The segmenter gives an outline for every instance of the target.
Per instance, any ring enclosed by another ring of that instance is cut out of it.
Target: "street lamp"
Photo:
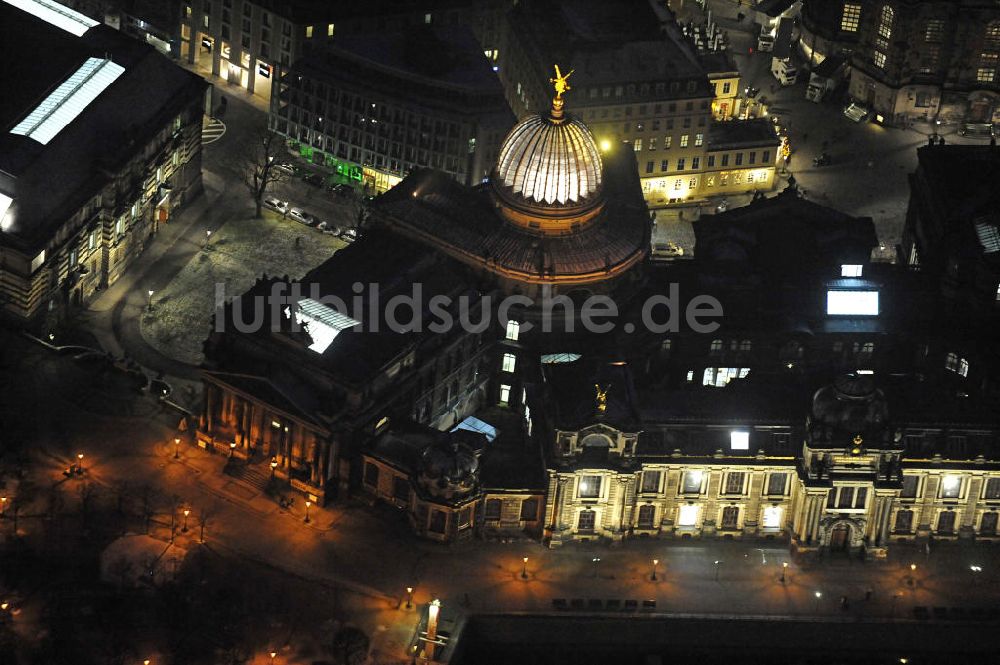
[[[272,665],[275,661],[276,656],[278,652],[272,651],[269,654],[271,662]]]
[[[406,605],[405,604],[406,609],[412,609],[413,587],[406,587],[407,596]]]
[[[232,459],[234,455],[235,449],[237,445],[235,442],[231,442],[230,445],[230,450],[229,457],[230,461]]]
[[[305,513],[304,522],[306,523],[310,523],[309,510],[312,502],[307,500],[305,503]]]
[[[270,465],[271,472],[270,479],[273,482],[275,479],[275,472],[278,465],[278,462],[275,456],[271,458]]]
[[[0,497],[0,518],[5,517],[7,498],[5,495],[4,497]]]
[[[915,563],[910,563],[910,573],[907,577],[907,584],[912,587],[915,583],[914,573],[917,567]]]
[[[822,592],[817,590],[814,594],[816,600],[815,607],[815,612],[818,613],[819,609],[820,600],[822,597]]]
[[[783,562],[782,565],[782,571],[780,581],[783,586],[786,582],[786,573],[788,566],[788,562]]]
[[[527,579],[528,577],[526,568],[528,560],[528,556],[524,556],[522,560],[522,564],[521,579]]]
[[[975,573],[982,572],[982,567],[978,565],[971,565],[969,570]],[[5,497],[3,500],[6,501]]]
[[[715,571],[715,581],[719,581],[720,568],[721,560],[716,560],[714,561]]]
[[[179,448],[180,438],[175,436],[174,441],[175,450],[174,455],[174,459],[179,459]]]
[[[78,459],[77,466],[77,470],[78,474],[82,474],[84,469],[82,465],[84,454],[82,453],[78,453],[77,458]]]
[[[652,575],[651,577],[652,581],[657,581],[657,571],[658,559],[652,559]]]
[[[152,310],[152,298],[155,292],[155,291],[151,289],[147,291],[148,296],[147,305],[147,310]]]
[[[211,230],[206,230],[206,248],[208,245],[212,232]]]
[[[190,513],[190,509],[183,509],[184,520],[183,525],[181,530],[185,534],[188,530],[188,517]]]
[[[595,557],[592,559],[593,567],[593,577],[597,578],[598,568],[598,564],[599,564],[601,560],[599,557]]]

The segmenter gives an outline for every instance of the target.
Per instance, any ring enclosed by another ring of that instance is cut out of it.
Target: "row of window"
[[[944,510],[938,514],[936,523],[932,525],[936,533],[944,535],[952,535],[956,533],[957,520],[958,512],[953,510]],[[908,508],[897,511],[893,527],[894,533],[905,534],[913,533],[915,526],[915,511]],[[997,532],[999,513],[993,511],[983,513],[979,520],[978,533],[984,536],[996,536]]]
[[[958,499],[962,497],[966,487],[967,481],[966,477],[956,474],[943,475],[939,487],[938,497],[945,499]],[[918,475],[903,475],[903,487],[900,494],[900,498],[918,498],[922,492],[921,479]],[[1000,478],[988,478],[983,485],[981,498],[988,500],[1000,500]]]
[[[683,529],[697,527],[703,507],[693,504],[677,506],[676,517],[676,526]],[[732,530],[740,528],[742,507],[738,506],[725,506],[719,511],[718,523],[720,530]],[[655,529],[657,525],[657,507],[651,503],[638,506],[635,525],[636,529]],[[780,529],[783,525],[784,509],[780,506],[767,506],[761,512],[761,526],[766,529]],[[593,532],[596,525],[597,512],[591,509],[583,509],[577,515],[577,530],[581,532]]]
[[[641,152],[644,148],[650,151],[656,151],[659,148],[658,137],[651,137],[647,141],[640,137],[631,141],[634,152]],[[680,136],[678,144],[680,148],[687,148],[690,143],[690,134],[684,134]],[[704,133],[697,133],[694,137],[693,147],[700,147],[704,145]],[[672,135],[665,136],[662,146],[664,150],[670,149],[672,145]],[[627,139],[623,142],[629,143]]]
[[[664,82],[633,84],[587,88],[585,92],[587,98],[591,100],[614,98],[641,96],[647,96],[651,94],[662,95],[667,93],[669,87],[669,94],[679,94],[682,88],[680,81],[672,81],[668,84]],[[685,82],[684,89],[688,95],[697,92],[699,82],[695,80]],[[671,102],[667,108],[670,113],[676,112],[676,102]],[[687,101],[685,107],[689,111],[693,109],[693,101]],[[661,104],[655,104],[654,113],[661,113]],[[639,108],[640,115],[645,113],[646,106],[642,104]],[[708,108],[707,101],[703,101],[701,108]]]
[[[679,493],[685,495],[701,495],[707,490],[708,474],[701,470],[696,469],[684,471]],[[745,495],[748,490],[747,483],[750,473],[741,471],[726,472],[720,495]],[[659,494],[664,491],[663,484],[665,472],[657,470],[642,471],[640,486],[640,494]],[[578,484],[578,498],[600,498],[603,478],[597,474],[580,477]],[[768,474],[763,494],[769,496],[784,496],[788,487],[788,474],[784,472],[773,472]]]

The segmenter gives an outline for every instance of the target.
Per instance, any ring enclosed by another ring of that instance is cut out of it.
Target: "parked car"
[[[289,218],[309,226],[316,226],[320,221],[313,215],[298,207],[294,207],[289,209],[287,214]]]
[[[844,115],[855,122],[860,122],[868,118],[869,112],[867,108],[855,102],[851,102],[843,111]]]
[[[325,221],[321,221],[316,224],[315,228],[323,233],[335,236],[339,236],[342,230],[336,226]]]
[[[272,196],[268,196],[263,199],[263,205],[268,208],[285,214],[288,208],[289,203]]]
[[[831,158],[829,154],[824,152],[817,156],[813,158],[813,164],[817,167],[826,166],[831,164]]]
[[[959,131],[962,136],[982,138],[990,138],[996,136],[996,129],[992,123],[964,123]]]
[[[678,257],[684,255],[684,251],[682,247],[673,242],[655,243],[652,250],[652,257],[655,259],[666,259]]]
[[[281,162],[276,165],[275,168],[280,171],[288,175],[294,175],[296,171],[294,166],[288,162]]]
[[[303,179],[303,181],[308,184],[315,187],[322,187],[324,183],[323,177],[319,174],[315,173],[307,174]]]
[[[358,236],[356,229],[353,228],[343,229],[339,235],[340,238],[347,242],[352,242],[356,240]]]
[[[338,184],[329,188],[331,192],[339,196],[347,197],[354,194],[354,188],[349,185],[345,184]]]

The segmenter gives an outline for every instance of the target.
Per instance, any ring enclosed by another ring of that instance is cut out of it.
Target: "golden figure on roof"
[[[563,76],[558,65],[556,63],[555,68],[555,78],[550,78],[550,82],[553,83],[556,93],[556,99],[562,99],[562,94],[571,89],[571,88],[567,83],[568,78],[574,73],[575,69],[564,75]]]
[[[607,406],[607,394],[611,386],[610,384],[602,389],[602,388],[599,384],[595,384],[596,394],[596,406],[598,413],[605,413]]]

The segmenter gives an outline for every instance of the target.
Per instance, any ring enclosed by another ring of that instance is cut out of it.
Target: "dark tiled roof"
[[[375,202],[373,219],[429,243],[442,245],[467,262],[526,275],[565,276],[602,272],[633,259],[648,248],[649,223],[631,152],[619,147],[604,154],[604,182],[605,208],[597,222],[575,234],[559,237],[541,237],[527,234],[504,221],[495,209],[492,197],[482,188],[474,189],[458,184],[440,172],[417,170]]]
[[[585,358],[575,362],[546,365],[543,369],[546,381],[546,399],[552,414],[553,426],[559,429],[574,430],[595,423],[604,423],[623,431],[638,431],[642,426],[630,366],[617,361],[609,362],[605,359]],[[606,409],[602,414],[597,411],[597,384],[606,392]]]
[[[781,143],[770,120],[762,118],[747,120],[736,120],[725,122],[715,122],[710,126],[708,136],[708,150],[726,150],[747,147],[761,147],[780,146]]]

